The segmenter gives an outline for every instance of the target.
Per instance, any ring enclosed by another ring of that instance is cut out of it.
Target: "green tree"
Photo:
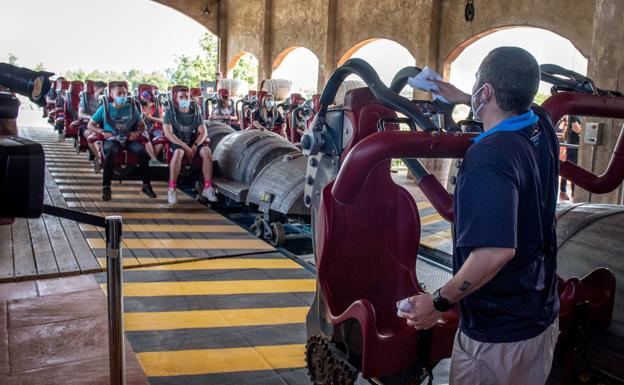
[[[36,71],[45,71],[46,69],[44,65],[42,64],[44,63],[40,63],[38,64],[34,67],[35,72]]]
[[[250,89],[257,89],[258,85],[258,60],[254,56],[250,54],[246,54],[241,58],[233,69],[233,78],[242,80],[246,81]]]
[[[541,93],[537,93],[534,98],[534,103],[540,105],[547,99],[551,96],[543,94],[541,94]]]
[[[166,71],[170,81],[175,84],[183,84],[192,87],[199,87],[201,81],[210,80],[215,79],[218,65],[218,45],[216,36],[206,32],[199,41],[203,53],[194,57],[183,55],[177,58],[175,68],[170,68]]]
[[[17,61],[18,59],[14,54],[10,53],[9,52],[8,57],[9,64],[13,65],[17,65]]]

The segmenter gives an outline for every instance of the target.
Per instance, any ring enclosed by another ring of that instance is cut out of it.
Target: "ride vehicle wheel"
[[[284,244],[285,240],[285,231],[282,223],[278,222],[272,222],[267,229],[268,230],[268,234],[265,233],[265,236],[271,245],[276,246],[280,246]]]
[[[354,368],[347,362],[339,358],[333,357],[331,363],[328,374],[329,380],[329,384],[334,385],[354,385],[357,380],[358,371]]]
[[[328,377],[330,362],[330,355],[329,344],[326,339],[325,339],[320,336],[313,336],[308,339],[306,346],[305,358],[308,374],[313,384],[320,385],[329,385],[332,383],[328,381]]]
[[[250,228],[250,229],[254,234],[257,238],[262,238],[265,232],[265,224],[261,217],[256,217],[254,223]]]

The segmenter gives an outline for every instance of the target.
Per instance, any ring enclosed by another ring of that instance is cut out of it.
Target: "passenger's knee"
[[[176,161],[177,162],[181,161],[182,159],[185,154],[183,150],[178,148],[179,149],[175,149],[172,156],[172,161]]]
[[[202,147],[200,151],[200,156],[205,159],[210,160],[212,160],[212,154],[210,148],[206,147]]]

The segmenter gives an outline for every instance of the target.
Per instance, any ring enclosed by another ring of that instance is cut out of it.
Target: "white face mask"
[[[475,108],[475,100],[477,96],[485,86],[485,84],[483,84],[471,97],[471,108],[473,112],[473,119],[478,122],[482,122],[481,118],[478,114],[479,112],[485,104],[485,102],[480,103],[482,104],[477,108]]]

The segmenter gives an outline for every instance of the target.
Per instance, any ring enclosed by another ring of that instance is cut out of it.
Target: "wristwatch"
[[[444,312],[448,311],[452,309],[454,305],[447,299],[441,296],[441,288],[437,290],[436,290],[433,295],[433,305],[436,310],[440,312]]]

